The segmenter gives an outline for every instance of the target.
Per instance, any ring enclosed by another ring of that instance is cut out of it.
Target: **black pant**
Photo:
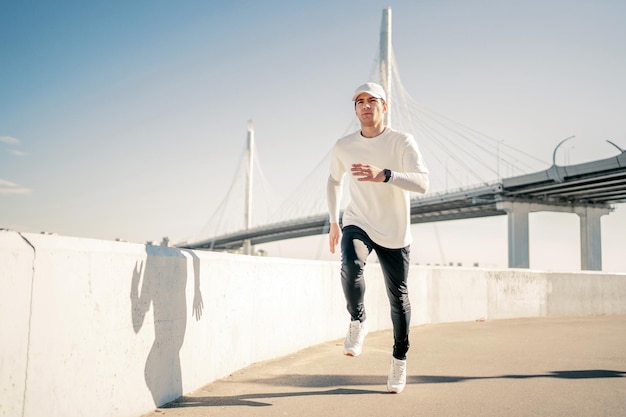
[[[369,237],[361,228],[354,226],[347,226],[343,228],[341,241],[342,261],[341,275],[343,291],[347,302],[347,308],[352,320],[364,321],[366,317],[364,304],[365,282],[363,271],[368,257],[372,250],[376,251],[382,270],[389,300],[394,333],[394,341],[393,356],[397,359],[406,359],[406,353],[409,348],[409,332],[411,313],[411,307],[408,294],[407,280],[408,276],[410,250],[409,246],[398,249],[389,249],[376,244]]]

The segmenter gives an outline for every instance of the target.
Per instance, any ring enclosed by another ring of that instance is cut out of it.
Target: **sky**
[[[265,178],[277,200],[287,199],[311,181],[311,175],[355,118],[350,98],[356,86],[368,80],[377,56],[382,9],[392,9],[393,47],[403,85],[416,101],[448,118],[550,162],[557,143],[573,135],[559,156],[571,164],[617,155],[608,140],[626,149],[626,3],[620,0],[568,0],[490,1],[486,0],[318,1],[107,1],[0,1],[0,229],[133,242],[159,241],[166,235],[173,243],[195,237],[213,217],[234,182],[246,143],[248,120],[253,122],[257,153]],[[506,217],[413,225],[412,262],[423,264],[454,264],[507,267]],[[530,214],[530,268],[567,271],[580,269],[579,229],[577,215],[544,212]],[[618,204],[612,213],[602,218],[603,270],[626,273],[626,204]],[[325,235],[266,245],[268,255],[338,260],[328,252]],[[326,176],[320,174],[318,184],[325,184]]]

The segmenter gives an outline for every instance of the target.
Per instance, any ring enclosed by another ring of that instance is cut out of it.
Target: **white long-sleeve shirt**
[[[342,218],[342,226],[354,225],[364,230],[375,243],[387,248],[402,248],[412,243],[410,216],[410,192],[425,193],[429,185],[428,171],[416,142],[412,135],[386,127],[383,133],[373,138],[364,138],[359,130],[338,140],[332,151],[327,189],[327,199],[330,219],[330,223],[338,223],[339,219],[343,180],[346,173],[348,174],[350,199]],[[358,181],[350,172],[351,166],[356,163],[367,164],[392,171],[392,177],[387,183],[381,182]]]

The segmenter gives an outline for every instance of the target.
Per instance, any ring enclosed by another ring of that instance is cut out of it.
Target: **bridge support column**
[[[602,271],[602,266],[601,230],[601,216],[610,213],[610,209],[591,207],[576,207],[575,211],[578,215],[580,219],[581,256],[581,270],[589,270]]]
[[[252,248],[250,239],[246,239],[243,241],[242,252],[245,255],[252,255]]]
[[[529,203],[506,201],[497,202],[498,209],[503,210],[507,213],[508,225],[508,268],[529,268],[529,215],[531,207]]]

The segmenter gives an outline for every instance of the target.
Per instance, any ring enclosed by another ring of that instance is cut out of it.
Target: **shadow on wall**
[[[182,393],[182,381],[180,359],[180,350],[184,341],[187,319],[186,291],[188,256],[191,257],[194,276],[194,303],[192,313],[198,321],[201,317],[203,305],[199,282],[199,260],[193,252],[164,247],[147,245],[145,266],[142,262],[137,262],[132,275],[130,296],[133,330],[138,334],[143,325],[146,314],[152,305],[154,317],[154,327],[155,339],[147,358],[144,373],[146,383],[151,392],[155,405],[158,406],[179,397]]]

